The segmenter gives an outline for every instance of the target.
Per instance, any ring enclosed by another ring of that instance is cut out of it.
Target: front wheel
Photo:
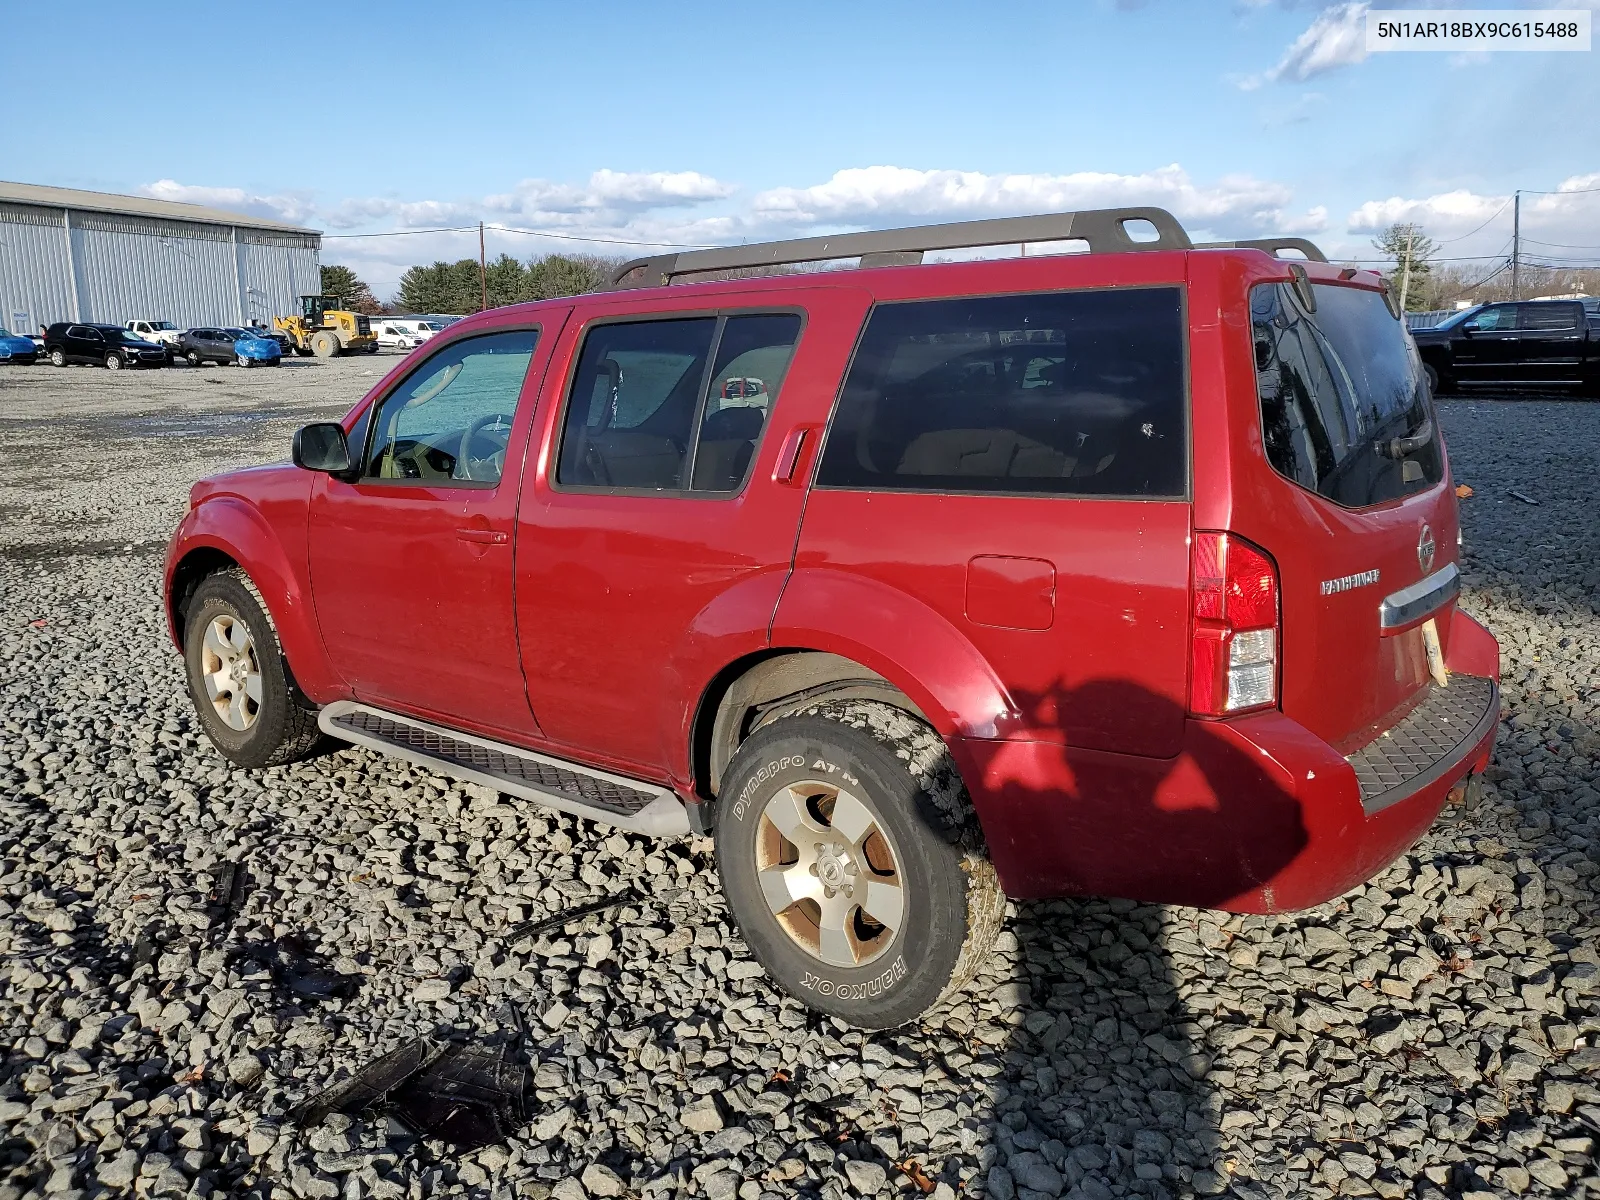
[[[124,361],[121,355],[115,352],[107,354],[105,361],[106,368],[114,371],[119,370],[124,366]]]
[[[803,1003],[863,1028],[889,1028],[913,1020],[970,980],[987,958],[1004,916],[1004,895],[980,844],[969,798],[938,733],[902,710],[877,702],[851,701],[826,704],[759,729],[741,746],[722,783],[716,832],[718,869],[726,897],[747,945],[779,985]]]
[[[51,364],[57,367],[63,367],[67,366],[67,359],[63,350],[57,348],[50,351],[48,357]]]
[[[198,368],[203,365],[203,358],[198,351],[192,350],[185,355],[186,360],[191,367]]]
[[[224,756],[240,767],[260,767],[284,764],[305,756],[320,740],[315,708],[296,689],[280,650],[276,633],[259,592],[244,571],[235,568],[208,576],[197,588],[186,610],[184,638],[187,688],[206,735]]]
[[[248,368],[253,365],[251,361],[243,355],[239,355],[236,359],[236,366],[240,368]]]

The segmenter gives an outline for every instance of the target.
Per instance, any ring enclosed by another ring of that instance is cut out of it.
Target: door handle
[[[775,483],[791,483],[795,475],[810,431],[803,426],[790,431],[779,450],[772,477]]]
[[[488,545],[504,545],[510,540],[507,532],[478,528],[459,528],[456,535],[459,539],[467,542]]]

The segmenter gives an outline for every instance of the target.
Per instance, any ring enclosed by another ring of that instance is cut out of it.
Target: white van
[[[440,328],[428,319],[413,317],[372,317],[371,321],[373,332],[377,335],[379,347],[410,350],[432,337]]]

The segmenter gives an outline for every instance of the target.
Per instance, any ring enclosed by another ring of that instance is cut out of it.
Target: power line
[[[1440,240],[1437,245],[1443,245],[1462,240],[1474,235],[1486,227],[1503,213],[1507,205],[1511,203],[1512,198],[1508,197],[1502,204],[1499,209],[1478,227],[1469,233],[1453,238]]]
[[[597,237],[586,237],[541,230],[527,230],[488,224],[487,228],[504,232],[585,242],[676,249],[698,250],[712,248],[702,244],[696,245]]]
[[[588,243],[626,245],[630,246],[675,249],[706,249],[705,245],[696,245],[577,235],[546,230],[519,229],[495,224],[486,224],[484,228],[509,233]],[[473,233],[478,231],[479,225],[466,227],[449,227],[425,229],[412,229],[350,234],[322,234],[325,239],[349,239],[387,237],[448,233]]]

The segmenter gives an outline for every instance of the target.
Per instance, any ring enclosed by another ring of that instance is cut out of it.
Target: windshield
[[[1315,308],[1308,310],[1289,284],[1261,284],[1251,289],[1251,303],[1255,358],[1265,447],[1269,461],[1282,476],[1343,506],[1353,508],[1379,504],[1431,486],[1442,478],[1443,466],[1424,375],[1413,342],[1378,292],[1329,284],[1313,285]]]
[[[156,321],[148,323],[151,330],[160,331],[172,330],[176,328],[173,323],[166,321]]]
[[[130,331],[123,330],[119,331],[122,341],[133,343],[139,343],[143,344],[148,341],[143,335]]]
[[[227,335],[235,339],[254,339],[262,336],[261,331],[239,328],[230,328],[222,331]]]
[[[12,336],[8,330],[4,327],[0,327],[0,337],[8,337]]]

